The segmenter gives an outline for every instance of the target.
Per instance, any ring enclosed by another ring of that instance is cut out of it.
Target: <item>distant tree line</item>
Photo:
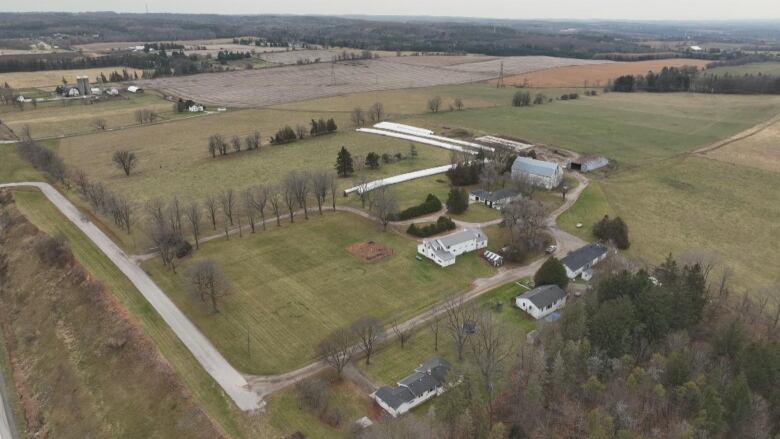
[[[748,74],[744,75],[716,75],[698,71],[697,67],[665,67],[658,73],[650,72],[645,75],[626,75],[615,78],[610,89],[617,92],[633,92],[637,91],[652,92],[686,92],[709,93],[738,94],[780,94],[780,77],[774,76]]]
[[[220,63],[224,64],[230,61],[238,60],[247,59],[251,58],[252,54],[249,52],[243,52],[235,51],[237,52],[227,51],[219,51],[217,55],[217,59]]]
[[[208,142],[208,153],[214,158],[227,155],[231,152],[239,154],[242,150],[247,151],[260,150],[262,146],[261,141],[261,136],[259,131],[255,131],[243,138],[235,135],[228,141],[222,134],[215,134],[209,137]]]
[[[147,53],[151,51],[164,51],[168,50],[171,51],[178,50],[182,50],[186,49],[184,45],[172,42],[162,42],[158,43],[145,43],[143,47],[143,51]]]

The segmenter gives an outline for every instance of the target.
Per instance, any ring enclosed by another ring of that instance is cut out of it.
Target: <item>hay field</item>
[[[780,172],[780,118],[775,122],[745,138],[727,144],[705,153],[709,157],[728,163],[771,171]]]
[[[156,259],[143,264],[158,284],[206,335],[235,367],[246,373],[263,374],[285,372],[314,360],[314,346],[331,331],[370,313],[386,323],[396,316],[403,320],[419,313],[441,299],[444,294],[466,290],[474,278],[489,276],[494,271],[475,253],[459,256],[455,270],[443,270],[428,261],[416,260],[416,243],[391,232],[382,232],[380,225],[352,214],[330,213],[323,216],[313,215],[307,222],[301,217],[292,225],[286,223],[280,228],[274,226],[253,236],[208,242],[178,269],[179,274],[173,274]],[[222,301],[222,311],[216,315],[205,305],[185,292],[187,268],[202,258],[214,260],[233,282],[233,293]],[[395,255],[380,261],[366,263],[346,251],[349,245],[370,240],[392,249]],[[248,331],[252,354],[249,359],[245,348]]]
[[[763,63],[753,63],[736,66],[729,66],[717,67],[712,69],[708,69],[706,73],[721,75],[727,74],[740,76],[746,74],[757,75],[759,74],[773,76],[780,76],[780,62],[765,62]]]
[[[135,125],[135,111],[142,109],[152,110],[160,114],[161,119],[189,116],[176,113],[172,110],[172,103],[162,98],[159,94],[150,91],[141,95],[131,95],[118,98],[101,99],[96,101],[82,100],[65,100],[40,104],[34,109],[28,105],[24,111],[19,111],[17,107],[8,107],[0,112],[0,117],[15,133],[21,133],[24,126],[29,126],[33,138],[43,138],[87,134],[99,131],[93,125],[94,120],[99,118],[105,120],[107,129],[115,129]]]
[[[394,57],[374,60],[290,66],[268,69],[196,75],[184,77],[155,79],[141,82],[146,88],[160,89],[169,94],[189,98],[209,104],[240,107],[256,107],[371,91],[414,88],[484,81],[498,76],[501,62],[497,59],[479,62],[469,62],[443,67],[406,64],[398,61],[414,57]],[[594,63],[594,61],[546,57],[502,57],[505,73],[519,73],[565,65],[574,65]]]
[[[12,87],[17,89],[28,88],[49,88],[53,88],[62,83],[62,78],[64,78],[71,84],[76,84],[76,76],[88,76],[93,83],[102,72],[108,77],[111,72],[127,69],[130,74],[137,72],[140,78],[142,71],[130,68],[126,68],[119,66],[114,67],[104,67],[88,69],[64,70],[59,70],[32,72],[24,72],[0,73],[0,84],[7,83]]]
[[[85,170],[91,178],[98,180],[140,202],[159,196],[177,195],[188,200],[201,199],[227,188],[238,190],[257,184],[276,182],[291,169],[306,170],[333,169],[337,152],[342,146],[346,146],[354,156],[366,156],[367,152],[408,154],[409,142],[356,133],[349,126],[346,115],[335,115],[342,132],[303,140],[288,145],[268,146],[268,137],[285,124],[305,124],[312,119],[333,116],[326,113],[315,113],[266,110],[244,110],[162,124],[62,139],[57,150],[69,166]],[[373,179],[448,163],[449,155],[446,150],[418,144],[419,158],[383,166],[375,171],[365,171],[365,175]],[[221,132],[228,140],[234,134],[243,137],[256,130],[260,130],[264,146],[258,151],[248,151],[215,159],[207,153],[208,136]],[[120,149],[127,149],[137,153],[139,164],[134,174],[127,178],[113,166],[111,159],[113,152]],[[355,182],[355,178],[339,180],[344,187]]]
[[[678,67],[686,65],[703,68],[710,62],[706,60],[684,59],[674,58],[676,59],[629,62],[620,62],[560,67],[507,77],[504,82],[508,85],[521,85],[526,84],[530,87],[542,88],[555,87],[585,87],[586,81],[588,87],[603,87],[610,81],[622,75],[631,75],[645,74],[649,71],[659,71],[664,67]]]
[[[479,55],[422,55],[418,56],[397,57],[395,61],[403,64],[439,67],[443,67],[475,62],[484,62],[498,59],[498,57]]]
[[[332,50],[322,49],[314,49],[310,50],[276,51],[273,52],[261,53],[257,56],[265,61],[278,64],[293,65],[297,64],[299,60],[309,62],[313,62],[318,59],[322,62],[331,62],[333,57],[344,52],[360,54],[362,51],[355,49]]]

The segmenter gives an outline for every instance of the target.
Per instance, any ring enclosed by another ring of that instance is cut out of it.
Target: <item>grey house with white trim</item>
[[[568,254],[560,260],[566,270],[567,275],[570,279],[574,279],[578,276],[582,276],[583,280],[589,280],[592,276],[592,267],[607,257],[609,253],[609,249],[605,246],[600,244],[589,244]]]
[[[517,157],[513,163],[511,172],[512,178],[517,180],[527,177],[531,184],[548,189],[552,189],[560,185],[563,179],[564,171],[562,166],[557,163],[533,159],[526,157]]]
[[[515,303],[517,307],[525,311],[536,319],[540,319],[565,306],[566,300],[566,293],[557,285],[545,285],[533,289],[515,298]]]
[[[384,410],[394,417],[401,415],[430,399],[443,393],[445,389],[446,378],[451,369],[451,364],[441,357],[437,357],[427,361],[416,368],[414,373],[401,380],[394,387],[384,386],[370,395]]]

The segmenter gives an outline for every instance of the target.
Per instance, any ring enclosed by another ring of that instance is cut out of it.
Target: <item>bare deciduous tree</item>
[[[328,195],[330,175],[327,171],[318,171],[311,174],[312,188],[318,206],[319,214],[323,215],[322,207]]]
[[[182,227],[181,216],[182,216],[180,203],[178,197],[174,196],[171,201],[168,205],[167,212],[168,219],[170,228],[175,234],[182,235]]]
[[[284,201],[287,207],[291,223],[294,223],[294,216],[297,198],[296,200],[295,180],[289,175],[284,180],[282,186],[281,194]]]
[[[442,318],[438,305],[431,310],[431,317],[428,323],[428,326],[432,333],[434,337],[434,352],[438,352],[438,345],[440,329],[440,324]]]
[[[398,203],[394,193],[386,185],[374,190],[371,201],[370,210],[383,226],[383,231],[386,231],[388,225],[392,217],[392,215],[398,211]]]
[[[231,144],[235,153],[237,153],[241,151],[241,147],[242,143],[240,138],[236,135],[234,135],[231,139]]]
[[[193,202],[185,209],[184,214],[187,219],[189,223],[191,232],[192,232],[196,248],[197,250],[199,247],[199,241],[201,221],[201,211],[200,207],[197,202]]]
[[[393,332],[401,343],[402,350],[405,346],[405,344],[411,337],[412,333],[411,329],[403,325],[399,318],[395,317],[392,321],[391,328]]]
[[[471,330],[470,326],[475,324],[475,319],[476,311],[473,306],[465,302],[463,296],[458,296],[446,300],[443,305],[444,309],[446,326],[447,331],[452,338],[457,350],[459,360],[463,360],[463,351],[471,335]]]
[[[369,366],[372,353],[373,353],[376,345],[378,343],[384,332],[381,322],[376,317],[364,317],[355,322],[351,327],[352,331],[357,338],[359,346],[365,357],[365,364]]]
[[[351,115],[351,120],[353,125],[357,127],[364,127],[366,120],[366,116],[364,110],[360,107],[356,107],[352,110]]]
[[[304,138],[306,135],[308,131],[306,126],[299,124],[295,126],[295,133],[299,140]]]
[[[246,150],[256,150],[260,148],[261,140],[261,135],[259,131],[255,131],[246,137],[245,140]]]
[[[244,207],[244,212],[249,222],[251,233],[255,233],[255,221],[257,212],[255,202],[255,191],[250,188],[244,191]]]
[[[344,328],[340,328],[333,332],[318,345],[317,350],[317,355],[337,372],[338,376],[341,377],[342,372],[352,357],[353,353],[353,346],[354,340],[351,332]]]
[[[495,161],[491,161],[484,164],[480,173],[479,180],[485,190],[492,191],[498,189],[501,178],[501,164]]]
[[[148,233],[151,240],[157,248],[164,266],[169,268],[176,274],[175,258],[176,248],[180,241],[180,237],[171,231],[164,220],[160,221],[152,219],[149,225]]]
[[[116,167],[122,170],[128,177],[137,164],[137,159],[136,155],[132,152],[125,150],[120,150],[113,153],[112,160]]]
[[[267,189],[269,190],[268,197],[268,201],[276,218],[277,226],[281,226],[280,218],[281,216],[281,199],[280,201],[281,193],[281,188],[278,186],[272,186]]]
[[[369,116],[372,122],[373,123],[377,123],[382,121],[385,117],[384,105],[380,102],[376,102],[369,108]]]
[[[231,227],[234,223],[234,212],[236,205],[235,193],[232,188],[224,191],[220,194],[219,201],[222,211],[228,220]]]
[[[485,388],[489,425],[493,425],[495,391],[498,386],[498,380],[501,375],[501,366],[513,350],[509,338],[503,331],[501,327],[489,312],[482,312],[478,314],[476,323],[478,330],[471,338],[469,343],[474,362],[482,377]]]
[[[210,196],[206,198],[205,203],[204,203],[208,212],[210,221],[212,224],[213,230],[217,231],[217,223],[218,203],[214,196]]]
[[[434,96],[428,100],[427,105],[428,110],[434,113],[438,113],[441,106],[442,100],[440,96]]]
[[[190,290],[194,295],[204,302],[208,299],[211,303],[212,309],[214,313],[219,313],[218,300],[228,294],[230,289],[230,285],[224,273],[212,261],[204,260],[197,263],[190,269],[188,274]]]
[[[456,98],[454,101],[454,107],[459,111],[460,111],[464,108],[464,104],[461,98]]]
[[[335,213],[336,209],[336,199],[338,188],[338,184],[337,179],[335,174],[331,173],[329,175],[329,179],[328,183],[332,201],[332,209]]]
[[[165,213],[166,207],[163,201],[159,198],[154,198],[147,201],[145,205],[145,210],[147,215],[149,219],[155,226],[159,228],[163,227],[167,227],[166,221],[166,217]]]
[[[260,214],[263,230],[266,230],[266,226],[265,211],[268,204],[270,193],[270,188],[266,186],[259,186],[255,188],[253,197],[254,209]]]
[[[286,177],[286,185],[291,186],[297,204],[304,212],[305,219],[308,219],[308,215],[307,202],[311,188],[309,175],[305,172],[293,171]]]

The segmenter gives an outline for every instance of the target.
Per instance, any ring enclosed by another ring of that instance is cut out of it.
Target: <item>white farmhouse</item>
[[[465,228],[464,230],[442,237],[425,241],[418,245],[418,253],[432,260],[438,265],[442,267],[446,267],[454,264],[457,256],[467,252],[473,251],[487,247],[488,241],[486,236],[480,229],[474,228]]]
[[[204,111],[204,107],[202,105],[194,104],[188,108],[188,112],[193,113],[202,112]]]
[[[592,272],[591,268],[607,257],[609,253],[609,248],[600,244],[589,244],[574,251],[567,254],[561,261],[566,271],[567,275],[570,279],[574,279],[579,275],[585,280],[590,280],[592,276]]]
[[[557,163],[538,160],[526,157],[517,157],[513,163],[511,174],[513,179],[528,178],[531,184],[545,188],[549,190],[559,186],[563,179],[564,172],[562,167]]]
[[[515,302],[517,307],[525,311],[537,320],[565,306],[566,300],[566,293],[557,285],[544,285],[529,291],[520,296],[516,297]]]
[[[420,365],[415,372],[397,383],[395,387],[382,387],[370,395],[384,410],[394,417],[401,415],[430,399],[443,393],[445,389],[446,378],[451,368],[451,364],[442,358],[436,357]]]

